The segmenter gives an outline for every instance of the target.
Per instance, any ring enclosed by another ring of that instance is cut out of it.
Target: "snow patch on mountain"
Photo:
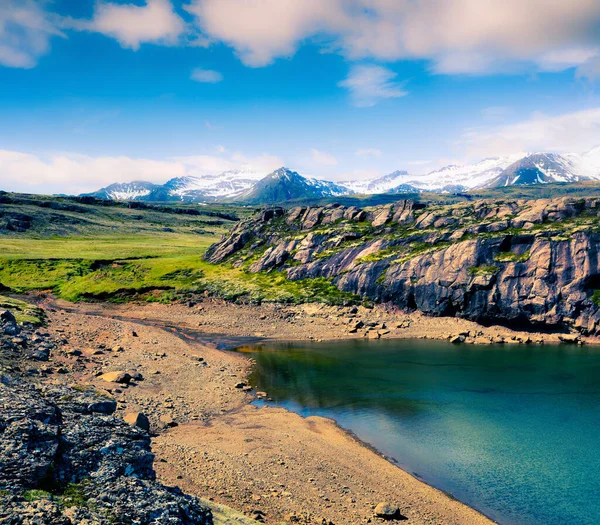
[[[246,167],[236,170],[231,170],[218,174],[210,174],[199,176],[188,176],[175,178],[168,181],[165,185],[169,192],[169,195],[185,200],[187,196],[201,196],[213,198],[229,196],[236,193],[253,187],[255,183],[267,174],[261,173]]]
[[[371,179],[354,181],[343,181],[338,184],[341,186],[347,188],[355,193],[362,194],[379,194],[386,193],[400,185],[409,175],[407,171],[402,171],[398,170],[383,176],[379,176]]]
[[[132,181],[134,182],[122,183],[114,183],[93,193],[87,194],[88,195],[109,200],[124,201],[138,200],[149,195],[157,186],[152,183],[144,181]]]
[[[563,155],[571,161],[577,173],[585,177],[596,180],[600,180],[600,145],[582,154],[571,154]]]

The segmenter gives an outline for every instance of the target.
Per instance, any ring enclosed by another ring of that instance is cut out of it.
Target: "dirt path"
[[[140,411],[148,416],[155,437],[156,469],[163,482],[181,487],[186,491],[238,509],[256,518],[259,510],[267,523],[311,523],[358,524],[374,520],[373,507],[382,500],[398,504],[410,524],[482,524],[491,522],[473,510],[419,481],[395,466],[326,419],[314,417],[304,419],[283,409],[251,406],[252,394],[239,386],[245,379],[252,362],[243,355],[216,349],[224,340],[252,336],[254,332],[274,330],[282,339],[301,330],[314,338],[329,325],[331,336],[348,337],[347,322],[338,330],[348,313],[339,317],[302,315],[288,316],[289,312],[272,307],[237,307],[206,303],[202,307],[78,305],[57,302],[49,305],[50,328],[64,343],[53,365],[64,372],[51,375],[54,381],[85,383],[105,389],[118,400],[118,412],[124,414]],[[141,374],[141,379],[133,380],[128,386],[104,381],[99,375],[109,371],[123,371]],[[369,312],[372,317],[378,315],[390,322],[388,312]],[[206,344],[200,344],[194,337],[200,329]],[[216,336],[228,326],[228,339]],[[183,332],[173,332],[172,326],[180,326]]]

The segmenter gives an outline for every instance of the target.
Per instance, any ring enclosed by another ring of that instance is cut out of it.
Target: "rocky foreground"
[[[428,315],[458,317],[482,323],[507,323],[513,326],[574,330],[586,335],[596,335],[600,328],[600,201],[596,199],[575,199],[566,197],[558,199],[499,201],[482,200],[454,205],[431,205],[410,201],[363,209],[333,204],[323,207],[272,208],[239,223],[229,235],[211,247],[204,256],[209,262],[244,266],[251,272],[283,271],[292,280],[328,278],[341,290],[374,302],[390,302],[404,310],[418,310]]]
[[[212,513],[195,498],[157,482],[153,464],[154,456],[150,449],[151,439],[147,431],[113,416],[118,404],[113,398],[89,386],[71,387],[45,382],[44,378],[50,373],[67,374],[68,368],[55,369],[47,364],[59,344],[47,332],[29,325],[19,325],[10,310],[0,310],[0,523],[42,525],[103,524],[213,524]]]
[[[263,337],[321,338],[332,333],[337,337],[357,337],[348,331],[347,316],[391,324],[396,315],[379,307],[372,309],[318,306],[310,308],[233,304],[209,297],[196,304],[74,304],[39,298],[46,314],[47,327],[35,329],[8,323],[18,335],[3,335],[1,405],[7,407],[0,428],[0,471],[9,473],[1,477],[0,523],[131,524],[189,523],[188,516],[210,507],[215,525],[297,524],[312,525],[352,525],[400,520],[415,524],[491,524],[484,516],[404,472],[325,418],[304,418],[280,408],[249,404],[256,396],[246,382],[253,362],[244,354],[219,350],[250,330],[261,330]],[[398,318],[403,326],[381,337],[427,331],[419,319]],[[471,322],[447,318],[446,330],[453,334],[452,324]],[[24,466],[24,482],[15,464],[20,460]],[[207,514],[193,523],[211,523]],[[505,333],[507,340],[522,335]]]

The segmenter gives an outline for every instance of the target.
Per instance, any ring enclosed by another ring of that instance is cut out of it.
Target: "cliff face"
[[[531,323],[553,327],[571,327],[587,334],[597,333],[600,327],[600,272],[598,253],[600,242],[600,200],[562,198],[552,200],[484,201],[442,206],[400,201],[392,205],[363,209],[331,205],[321,208],[271,209],[238,224],[228,237],[210,247],[205,256],[212,263],[226,262],[247,267],[250,272],[283,271],[293,280],[319,277],[329,278],[340,289],[374,301],[390,301],[404,309],[418,309],[433,316],[457,316],[481,322]]]

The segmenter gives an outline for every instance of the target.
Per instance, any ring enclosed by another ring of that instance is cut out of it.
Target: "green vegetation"
[[[501,271],[499,267],[491,265],[485,265],[481,266],[474,266],[469,268],[468,271],[471,275],[478,276],[486,276],[493,275],[499,271]]]
[[[399,258],[392,262],[395,264],[401,264],[417,256],[422,255],[426,253],[432,253],[436,251],[442,250],[446,248],[452,244],[448,242],[438,242],[434,244],[423,242],[413,242],[409,244],[409,250]]]
[[[360,258],[358,262],[365,263],[376,262],[397,255],[402,252],[408,249],[404,246],[395,246],[393,247],[389,247],[372,253]]]
[[[212,265],[202,260],[202,253],[235,223],[231,218],[247,215],[255,210],[249,208],[218,206],[175,207],[146,205],[132,209],[123,204],[91,202],[91,204],[46,197],[18,196],[0,193],[0,286],[17,293],[45,289],[68,301],[103,300],[120,302],[134,299],[167,302],[195,293],[208,292],[228,299],[254,302],[273,301],[292,303],[318,301],[337,304],[357,301],[354,296],[341,292],[326,279],[290,281],[281,273],[252,274],[244,267],[235,267],[230,264]],[[25,304],[3,300],[21,321],[39,322],[35,311]],[[14,224],[29,226],[23,231],[13,231]],[[30,217],[24,222],[14,222],[15,217]]]
[[[21,253],[13,251],[10,257],[0,257],[0,283],[13,291],[50,290],[58,296],[69,301],[90,300],[105,300],[120,302],[132,299],[168,302],[182,294],[207,292],[232,300],[247,300],[252,302],[273,301],[291,303],[313,301],[337,304],[356,301],[354,296],[341,292],[326,279],[290,281],[280,272],[254,274],[227,264],[213,265],[202,260],[201,254],[216,237],[189,237],[177,235],[143,239],[131,244],[130,254],[136,258],[121,258],[127,251],[127,241],[118,238],[112,243],[94,239],[69,238],[61,240],[21,240]],[[74,252],[72,245],[77,245],[82,258],[69,258]],[[51,255],[52,258],[29,258],[29,253]],[[87,258],[91,255],[101,258]]]
[[[23,496],[26,501],[31,502],[43,499],[51,499],[52,495],[46,491],[37,489],[33,489],[25,492]]]
[[[78,484],[72,483],[68,484],[64,491],[59,497],[59,501],[62,506],[67,508],[74,507],[88,507],[88,498],[83,490],[86,483],[85,480]]]
[[[497,262],[522,262],[527,261],[530,257],[530,251],[528,250],[523,253],[519,254],[512,252],[502,252],[496,255],[497,256],[493,259]]]
[[[0,287],[18,293],[44,289],[68,301],[103,300],[118,302],[133,300],[168,302],[200,293],[207,293],[235,301],[296,303],[315,301],[337,304],[360,301],[357,297],[341,292],[327,278],[288,281],[286,274],[278,271],[251,273],[248,268],[261,257],[270,246],[270,237],[286,240],[303,239],[307,233],[290,227],[283,217],[276,218],[224,263],[215,265],[202,260],[203,251],[241,219],[254,212],[253,208],[230,205],[161,205],[134,203],[129,205],[91,200],[14,195],[0,192]],[[561,238],[581,229],[600,230],[597,216],[591,212],[583,212],[574,218],[536,224],[528,229],[515,228],[496,232],[479,232],[477,226],[493,219],[478,219],[482,203],[473,204],[470,197],[457,195],[435,200],[431,194],[417,199],[429,201],[427,208],[414,210],[418,223],[403,224],[389,223],[383,228],[375,228],[367,221],[340,220],[335,224],[322,224],[311,230],[321,250],[313,255],[315,259],[328,258],[343,250],[382,240],[385,247],[359,259],[357,263],[371,263],[392,258],[392,264],[402,264],[418,256],[445,249],[454,243],[510,235],[531,235],[542,232],[551,238]],[[529,258],[529,253],[502,252],[495,257],[496,263],[523,262]],[[498,266],[482,266],[468,269],[472,275],[488,275],[499,271]],[[16,308],[20,321],[38,322],[35,312]],[[520,188],[508,193],[505,211],[510,212],[510,200],[515,192],[530,192],[529,188]],[[588,194],[600,188],[585,184],[580,187]],[[555,185],[554,191],[570,192],[574,188]],[[366,204],[356,196],[348,196],[353,204]],[[440,217],[448,219],[444,226],[433,227]],[[412,196],[394,194],[393,200]],[[288,259],[287,266],[301,264]],[[503,201],[496,201],[493,206],[503,206]],[[508,216],[504,214],[492,220],[497,221]],[[460,227],[462,236],[453,235]],[[376,282],[385,280],[384,272]]]
[[[7,309],[12,312],[18,323],[30,323],[36,325],[41,325],[44,320],[44,315],[42,310],[28,303],[16,299],[3,296],[0,295],[0,309]]]
[[[88,498],[85,493],[85,486],[88,482],[84,480],[79,483],[70,483],[62,490],[52,490],[52,492],[39,489],[28,490],[23,493],[23,498],[27,501],[31,502],[45,499],[55,501],[61,508],[80,507],[89,507]]]

